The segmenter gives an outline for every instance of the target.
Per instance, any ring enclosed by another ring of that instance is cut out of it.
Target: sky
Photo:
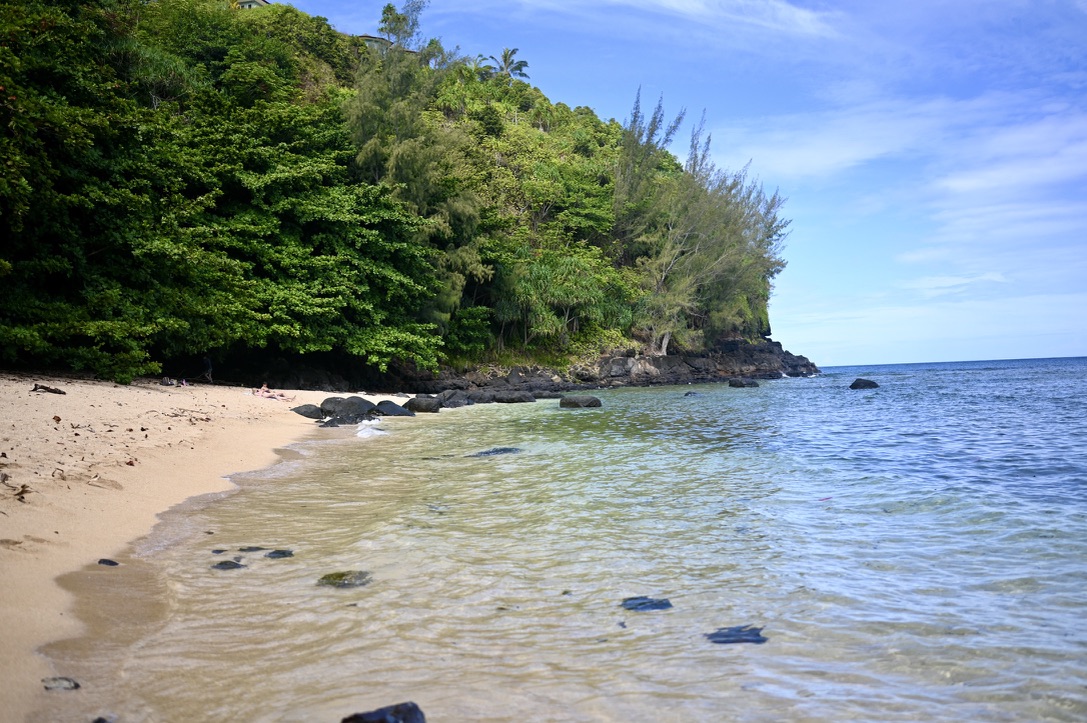
[[[554,102],[590,107],[603,119],[627,120],[639,91],[645,111],[661,100],[667,116],[685,111],[688,121],[677,136],[675,153],[684,158],[691,127],[704,114],[716,163],[727,170],[748,167],[749,176],[788,199],[782,215],[792,221],[783,254],[789,264],[776,280],[770,311],[774,339],[821,366],[1072,356],[1087,356],[1087,0],[470,0],[432,0],[421,16],[421,34],[469,56],[499,56],[504,48],[516,48],[532,83]],[[341,32],[375,35],[384,3],[361,0],[293,0],[295,8],[327,18]]]

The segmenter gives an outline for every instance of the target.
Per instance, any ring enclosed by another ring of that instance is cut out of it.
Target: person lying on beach
[[[253,395],[257,396],[285,401],[293,401],[294,397],[288,397],[282,392],[270,389],[265,382],[260,389],[253,389]]]

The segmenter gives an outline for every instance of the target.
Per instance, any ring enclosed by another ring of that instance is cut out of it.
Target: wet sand
[[[72,611],[73,598],[56,583],[57,577],[119,554],[128,544],[152,531],[158,514],[194,496],[231,489],[228,475],[263,468],[277,461],[276,449],[317,434],[314,422],[290,411],[296,404],[319,403],[332,394],[318,391],[285,391],[294,401],[263,398],[244,388],[212,385],[162,386],[155,380],[141,380],[127,386],[104,382],[0,372],[0,621],[4,628],[0,640],[0,721],[21,721],[42,705],[47,694],[41,679],[59,674],[37,650],[47,643],[80,634],[82,626]],[[375,402],[387,397],[403,403],[405,396],[360,394]],[[37,384],[66,392],[32,391]]]

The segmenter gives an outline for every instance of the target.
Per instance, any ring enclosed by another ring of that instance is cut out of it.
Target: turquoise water
[[[1083,423],[1087,359],[1060,359],[832,368],[817,378],[772,380],[753,390],[714,385],[604,391],[601,409],[563,410],[553,401],[475,407],[378,425],[309,444],[272,470],[240,479],[238,493],[173,514],[124,561],[132,585],[83,591],[99,610],[130,606],[143,611],[120,639],[103,624],[92,637],[55,655],[87,680],[82,699],[68,698],[42,720],[113,715],[118,720],[336,721],[349,713],[413,699],[433,721],[846,720],[895,721],[1079,721],[1087,719],[1087,437]],[[765,644],[716,645],[704,635],[737,624],[761,627]],[[338,570],[366,570],[374,582],[349,591],[317,587],[317,577]],[[619,607],[624,597],[669,598],[671,609],[636,613]],[[295,557],[276,561],[236,550],[247,545],[292,549]],[[858,375],[879,382],[876,390],[848,390]],[[213,571],[211,564],[235,556],[247,567]],[[517,447],[517,454],[468,457],[494,447]]]

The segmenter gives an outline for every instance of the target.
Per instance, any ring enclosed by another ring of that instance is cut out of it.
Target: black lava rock
[[[240,563],[232,560],[225,560],[211,565],[212,569],[225,570],[232,570],[246,567],[246,565]]]
[[[418,705],[413,702],[406,702],[363,713],[357,713],[342,719],[341,723],[426,723],[425,715]]]
[[[762,628],[758,628],[747,625],[730,627],[720,628],[714,632],[705,634],[705,637],[711,642],[719,644],[746,643],[763,644],[769,639],[761,634]]]
[[[674,607],[668,599],[655,599],[643,596],[624,598],[621,605],[624,609],[641,612],[668,609]]]
[[[872,389],[880,387],[875,381],[861,378],[858,378],[848,387],[851,389]]]

